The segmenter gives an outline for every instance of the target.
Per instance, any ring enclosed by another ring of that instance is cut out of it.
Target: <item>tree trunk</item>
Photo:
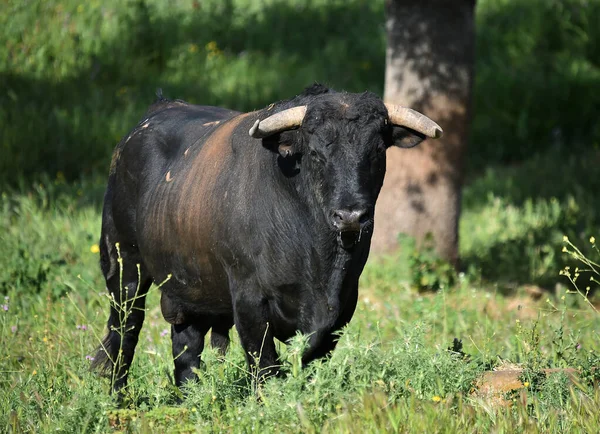
[[[456,265],[458,261],[458,222],[460,210],[464,157],[467,145],[475,46],[474,19],[475,0],[386,0],[387,45],[384,100],[419,110],[437,122],[444,129],[444,136],[438,140],[427,140],[413,149],[389,149],[387,153],[387,172],[385,182],[377,205],[372,250],[378,254],[398,248],[397,237],[400,232],[413,236],[420,242],[431,232],[438,254]]]

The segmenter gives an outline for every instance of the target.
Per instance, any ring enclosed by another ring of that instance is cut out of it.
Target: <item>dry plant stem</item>
[[[577,283],[577,280],[581,272],[591,272],[597,275],[600,275],[599,268],[600,270],[600,265],[586,257],[579,248],[577,248],[565,235],[564,242],[570,247],[564,246],[563,248],[563,252],[568,253],[571,257],[584,264],[587,268],[582,269],[576,268],[573,274],[571,274],[570,267],[565,267],[565,269],[560,272],[561,275],[565,275],[569,280],[575,289],[575,291],[567,290],[568,293],[578,293],[592,309],[597,313],[599,313],[597,309],[589,299],[590,286],[586,287],[585,291],[582,290]],[[593,237],[590,241],[593,243],[593,247],[596,252],[599,253],[598,249],[595,244],[595,240]],[[596,283],[600,283],[593,275],[589,280]]]
[[[137,282],[135,291],[132,297],[127,298],[127,288],[123,286],[123,275],[124,265],[119,243],[115,243],[115,247],[118,255],[119,273],[119,289],[122,294],[120,303],[115,300],[114,294],[108,295],[111,308],[118,312],[119,318],[119,323],[117,327],[111,326],[110,330],[116,332],[119,336],[119,347],[115,360],[111,355],[109,350],[105,347],[101,340],[101,346],[107,355],[112,366],[111,377],[111,385],[115,385],[117,381],[121,380],[127,375],[129,367],[123,366],[123,344],[126,333],[134,329],[135,326],[126,327],[128,320],[134,310],[145,311],[145,308],[138,307],[135,302],[139,299],[145,298],[145,294],[140,295],[141,275],[141,265],[136,263],[137,275]],[[170,273],[164,281],[157,285],[158,289],[167,282],[171,277]]]

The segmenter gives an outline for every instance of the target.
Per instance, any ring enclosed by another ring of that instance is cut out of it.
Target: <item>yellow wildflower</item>
[[[441,397],[436,395],[437,396],[435,396],[431,399],[435,402],[439,402],[443,399]]]
[[[93,253],[99,253],[99,246],[97,244],[93,244],[90,248],[90,252]]]

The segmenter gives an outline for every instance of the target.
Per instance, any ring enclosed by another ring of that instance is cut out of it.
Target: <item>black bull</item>
[[[124,386],[145,315],[145,296],[152,282],[161,283],[161,307],[164,318],[170,323],[177,386],[194,377],[193,369],[198,367],[206,333],[211,329],[211,344],[224,352],[229,344],[229,330],[235,323],[249,366],[257,369],[260,377],[276,373],[279,363],[273,338],[285,342],[298,331],[311,336],[302,363],[327,355],[336,346],[336,334],[352,317],[357,302],[359,278],[368,256],[373,226],[374,206],[383,182],[386,163],[385,150],[391,146],[414,146],[426,137],[440,137],[441,129],[431,120],[411,110],[385,104],[372,93],[354,94],[338,92],[316,85],[295,98],[246,115],[221,108],[198,106],[160,98],[133,131],[119,143],[114,153],[105,197],[100,245],[101,265],[112,300],[107,333],[95,359],[95,366],[111,374],[115,391]]]

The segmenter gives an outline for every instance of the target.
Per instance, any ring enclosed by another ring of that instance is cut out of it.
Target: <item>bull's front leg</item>
[[[249,288],[239,288],[234,297],[234,315],[235,325],[253,378],[257,383],[263,381],[266,377],[279,374],[280,364],[274,341],[273,329],[268,316],[269,308],[268,301]]]
[[[353,316],[357,304],[358,294],[358,283],[349,290],[349,297],[344,306],[333,327],[328,330],[319,330],[309,336],[308,346],[303,354],[302,361],[303,367],[312,361],[321,358],[328,356],[336,347],[339,339],[339,333],[342,328],[346,326]]]

